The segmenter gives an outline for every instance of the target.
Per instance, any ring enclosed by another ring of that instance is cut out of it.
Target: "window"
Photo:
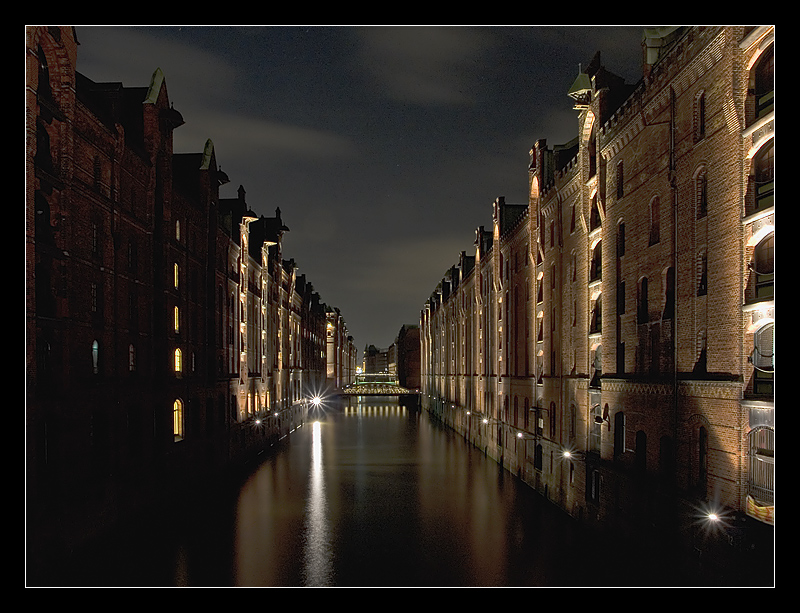
[[[599,502],[600,498],[601,475],[599,470],[593,470],[591,475],[590,486],[590,500],[594,502]]]
[[[128,271],[135,273],[137,269],[138,259],[138,252],[137,245],[132,238],[128,244],[128,249],[127,253],[128,259]]]
[[[707,371],[707,336],[705,328],[698,330],[696,341],[696,362],[693,368],[693,372],[696,374],[705,374]]]
[[[129,358],[129,372],[135,372],[136,368],[136,353],[134,345],[130,343],[128,352]]]
[[[176,399],[173,404],[173,429],[174,443],[183,440],[184,436],[184,405],[182,400]]]
[[[601,227],[602,224],[597,196],[595,193],[591,200],[590,223],[590,230],[593,230],[597,228]]]
[[[176,334],[180,332],[180,318],[179,307],[175,305],[174,310],[174,331]]]
[[[617,230],[617,257],[621,257],[625,255],[625,225],[623,222],[619,222]]]
[[[754,348],[749,360],[754,367],[753,392],[759,395],[773,395],[774,359],[774,323],[769,323],[757,329],[754,335]]]
[[[175,290],[179,289],[179,267],[178,263],[174,263],[173,272],[173,282]]]
[[[672,319],[674,315],[676,295],[675,292],[675,275],[673,267],[669,267],[666,271],[665,280],[664,309],[662,319]]]
[[[649,321],[648,289],[648,278],[642,278],[639,285],[639,292],[637,310],[637,320],[639,324],[646,323]]]
[[[92,364],[93,374],[99,374],[99,343],[95,340],[92,344]]]
[[[649,244],[651,246],[660,242],[660,205],[658,197],[656,197],[651,200],[650,207],[650,221]]]
[[[590,267],[590,281],[596,281],[602,279],[602,241],[600,241],[593,247]]]
[[[774,45],[771,45],[769,49],[763,53],[755,68],[755,84],[754,91],[756,98],[756,117],[759,118],[769,114],[774,108]]]
[[[706,119],[706,107],[705,92],[700,92],[695,99],[695,115],[694,119],[695,123],[695,141],[699,141],[705,137]]]
[[[754,159],[755,205],[756,210],[762,210],[774,206],[774,141],[771,140],[760,148]]]
[[[755,288],[757,299],[768,299],[773,297],[774,265],[774,233],[770,233],[755,247],[754,254]]]
[[[99,156],[95,156],[93,164],[93,184],[94,188],[99,190],[101,182],[102,175],[102,171],[101,162]]]
[[[174,352],[174,373],[178,373],[182,372],[182,352],[178,347]]]
[[[696,178],[697,218],[702,218],[706,216],[708,204],[707,199],[707,175],[705,169],[698,174]]]
[[[704,251],[698,255],[698,279],[697,296],[703,296],[707,294],[708,284],[707,257],[706,252]]]
[[[595,299],[592,307],[590,329],[590,333],[598,333],[602,331],[602,294]]]
[[[768,427],[763,426],[754,429],[749,435],[750,452],[749,457],[749,473],[748,494],[760,502],[766,504],[774,504],[774,430]]]
[[[574,441],[576,437],[577,431],[577,409],[575,405],[571,403],[570,408],[569,438],[570,442]]]
[[[93,222],[91,225],[91,234],[92,232],[91,241],[91,247],[92,255],[97,256],[100,254],[100,248],[99,241],[100,243],[99,232],[99,228],[97,223]]]

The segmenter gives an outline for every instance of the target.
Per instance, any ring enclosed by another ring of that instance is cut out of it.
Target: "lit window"
[[[176,262],[174,265],[174,288],[177,289],[179,288],[179,266]]]
[[[175,349],[174,356],[174,369],[176,373],[182,372],[182,353],[180,349]]]
[[[182,400],[176,399],[173,404],[173,433],[175,442],[182,440],[184,436],[184,408]]]
[[[179,309],[176,305],[174,308],[174,329],[175,333],[179,333],[180,329],[180,316]]]

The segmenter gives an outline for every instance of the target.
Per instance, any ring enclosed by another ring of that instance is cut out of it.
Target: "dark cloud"
[[[209,137],[214,143],[220,165],[232,179],[221,195],[232,198],[241,183],[253,210],[269,216],[278,205],[291,231],[286,235],[285,254],[295,260],[326,302],[340,308],[358,344],[389,345],[402,324],[418,322],[420,309],[448,267],[457,262],[460,251],[471,253],[475,227],[490,224],[491,202],[500,195],[512,202],[526,203],[528,153],[535,140],[546,137],[551,145],[565,142],[577,135],[577,118],[566,92],[580,69],[599,51],[607,68],[634,83],[639,77],[641,27],[162,27],[78,26],[78,69],[94,81],[121,81],[127,86],[145,86],[156,68],[163,70],[171,100],[187,122],[175,134],[176,152],[199,151]]]

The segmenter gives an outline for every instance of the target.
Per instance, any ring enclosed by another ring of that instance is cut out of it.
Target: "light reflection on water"
[[[452,433],[429,421],[427,415],[385,399],[355,401],[325,413],[293,434],[288,446],[258,468],[241,490],[236,509],[235,576],[236,585],[372,586],[397,585],[502,585],[507,578],[509,504],[513,504],[514,490],[503,486],[497,465]]]
[[[304,586],[329,586],[332,578],[332,553],[330,547],[330,532],[327,511],[326,490],[322,449],[321,425],[319,421],[313,423],[311,455],[311,467],[310,471],[306,512],[306,518],[304,552]]]

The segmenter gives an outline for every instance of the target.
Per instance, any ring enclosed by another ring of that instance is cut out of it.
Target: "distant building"
[[[773,27],[670,27],[644,31],[642,81],[631,87],[603,67],[598,54],[568,92],[579,123],[575,140],[559,147],[538,140],[531,150],[529,202],[512,204],[499,197],[493,204],[491,226],[477,229],[474,258],[463,253],[421,310],[422,402],[430,410],[566,511],[588,522],[624,528],[646,520],[648,525],[669,526],[680,510],[717,509],[742,523],[771,524],[774,516],[774,184]]]
[[[364,350],[363,355],[363,372],[368,373],[388,373],[390,364],[389,350],[381,349],[373,345],[367,345]]]
[[[400,385],[409,389],[420,389],[420,357],[421,353],[420,342],[420,329],[418,325],[403,325],[393,345],[395,357],[395,371]]]

